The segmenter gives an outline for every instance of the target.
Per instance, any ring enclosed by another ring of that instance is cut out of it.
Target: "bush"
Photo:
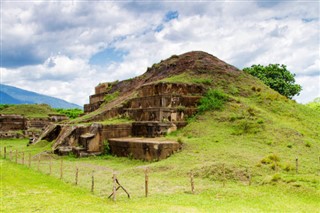
[[[220,90],[213,89],[209,89],[207,93],[201,98],[199,103],[198,110],[201,113],[210,110],[220,110],[223,108],[224,104],[227,100],[227,95],[223,92]]]
[[[269,155],[262,159],[261,162],[263,164],[270,164],[274,162],[279,162],[280,160],[279,156],[278,156],[275,154],[269,154]]]

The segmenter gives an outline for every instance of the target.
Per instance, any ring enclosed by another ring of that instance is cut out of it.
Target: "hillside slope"
[[[125,103],[128,98],[134,96],[134,91],[146,83],[157,82],[167,82],[200,84],[209,90],[218,90],[226,95],[227,101],[221,109],[207,111],[189,119],[189,123],[186,127],[167,136],[170,139],[182,141],[184,145],[183,151],[158,164],[170,165],[170,171],[185,172],[193,170],[201,177],[216,178],[215,170],[220,169],[222,164],[226,164],[230,171],[230,177],[236,180],[246,180],[250,171],[259,181],[263,181],[267,174],[283,171],[284,176],[293,174],[295,167],[295,158],[302,160],[300,167],[306,174],[316,174],[317,170],[318,156],[320,152],[320,114],[313,110],[281,95],[264,84],[258,79],[226,63],[207,53],[197,51],[187,53],[177,56],[173,56],[147,69],[146,73],[133,79],[119,82],[111,88],[110,93],[118,91],[121,95],[113,101],[103,105],[97,110],[75,121],[80,123],[87,120],[95,121],[99,114],[116,106]],[[315,179],[305,180],[306,184],[316,185],[320,183],[319,176]],[[193,163],[184,166],[178,165],[184,165],[186,161]]]
[[[32,92],[15,87],[2,84],[0,84],[0,92],[1,104],[47,104],[54,108],[81,108],[81,107],[75,104],[64,101],[64,100]]]

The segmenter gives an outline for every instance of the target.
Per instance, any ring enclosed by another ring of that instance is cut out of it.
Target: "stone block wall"
[[[130,124],[119,124],[117,125],[104,125],[102,129],[102,138],[105,140],[111,138],[113,138],[128,137],[132,135],[132,125]]]
[[[204,93],[204,89],[201,85],[193,84],[173,83],[167,83],[162,82],[158,83],[146,84],[141,87],[139,91],[138,96],[142,97],[158,95],[174,94],[177,95],[186,95],[191,94],[196,95],[200,95]]]
[[[186,117],[187,116],[191,116],[196,113],[196,109],[194,108],[185,108],[180,110],[179,108],[150,108],[142,109],[144,108],[140,108],[136,109],[127,109],[127,114],[128,116],[136,121],[150,121],[169,122],[184,121]]]
[[[27,121],[25,117],[18,115],[2,115],[1,113],[0,118],[0,131],[8,131],[13,130],[11,131],[20,130],[25,130],[27,127]]]
[[[26,124],[28,129],[31,128],[43,129],[51,123],[51,119],[47,118],[31,118],[27,120]]]
[[[159,107],[176,107],[180,106],[189,107],[196,107],[196,103],[198,102],[201,97],[202,96],[192,96],[172,95],[157,95],[155,96],[151,96],[134,98],[129,101],[128,108],[138,108]]]

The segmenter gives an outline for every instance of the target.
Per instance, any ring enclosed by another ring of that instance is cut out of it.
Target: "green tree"
[[[245,68],[242,70],[258,78],[263,81],[266,85],[273,89],[277,91],[281,94],[291,99],[293,96],[298,95],[302,89],[301,85],[295,84],[295,74],[293,74],[289,71],[287,70],[286,65],[272,64],[267,65],[269,66],[263,66],[259,64],[260,65],[252,65],[251,67]]]

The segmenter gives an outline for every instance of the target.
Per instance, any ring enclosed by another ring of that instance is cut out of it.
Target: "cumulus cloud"
[[[1,66],[2,82],[12,85],[61,98],[80,104],[88,103],[88,95],[93,92],[94,86],[100,82],[126,79],[141,74],[146,71],[147,67],[174,54],[179,54],[193,50],[201,50],[206,51],[239,68],[259,64],[279,63],[287,65],[289,70],[297,74],[297,82],[302,84],[304,90],[296,100],[303,102],[307,102],[319,95],[320,88],[319,83],[320,70],[319,59],[319,6],[316,2],[280,1],[276,0],[265,2],[258,1],[238,2],[223,2],[219,1],[207,2],[129,2],[103,1],[87,2],[83,1],[21,2],[3,2],[2,7],[2,62]]]

